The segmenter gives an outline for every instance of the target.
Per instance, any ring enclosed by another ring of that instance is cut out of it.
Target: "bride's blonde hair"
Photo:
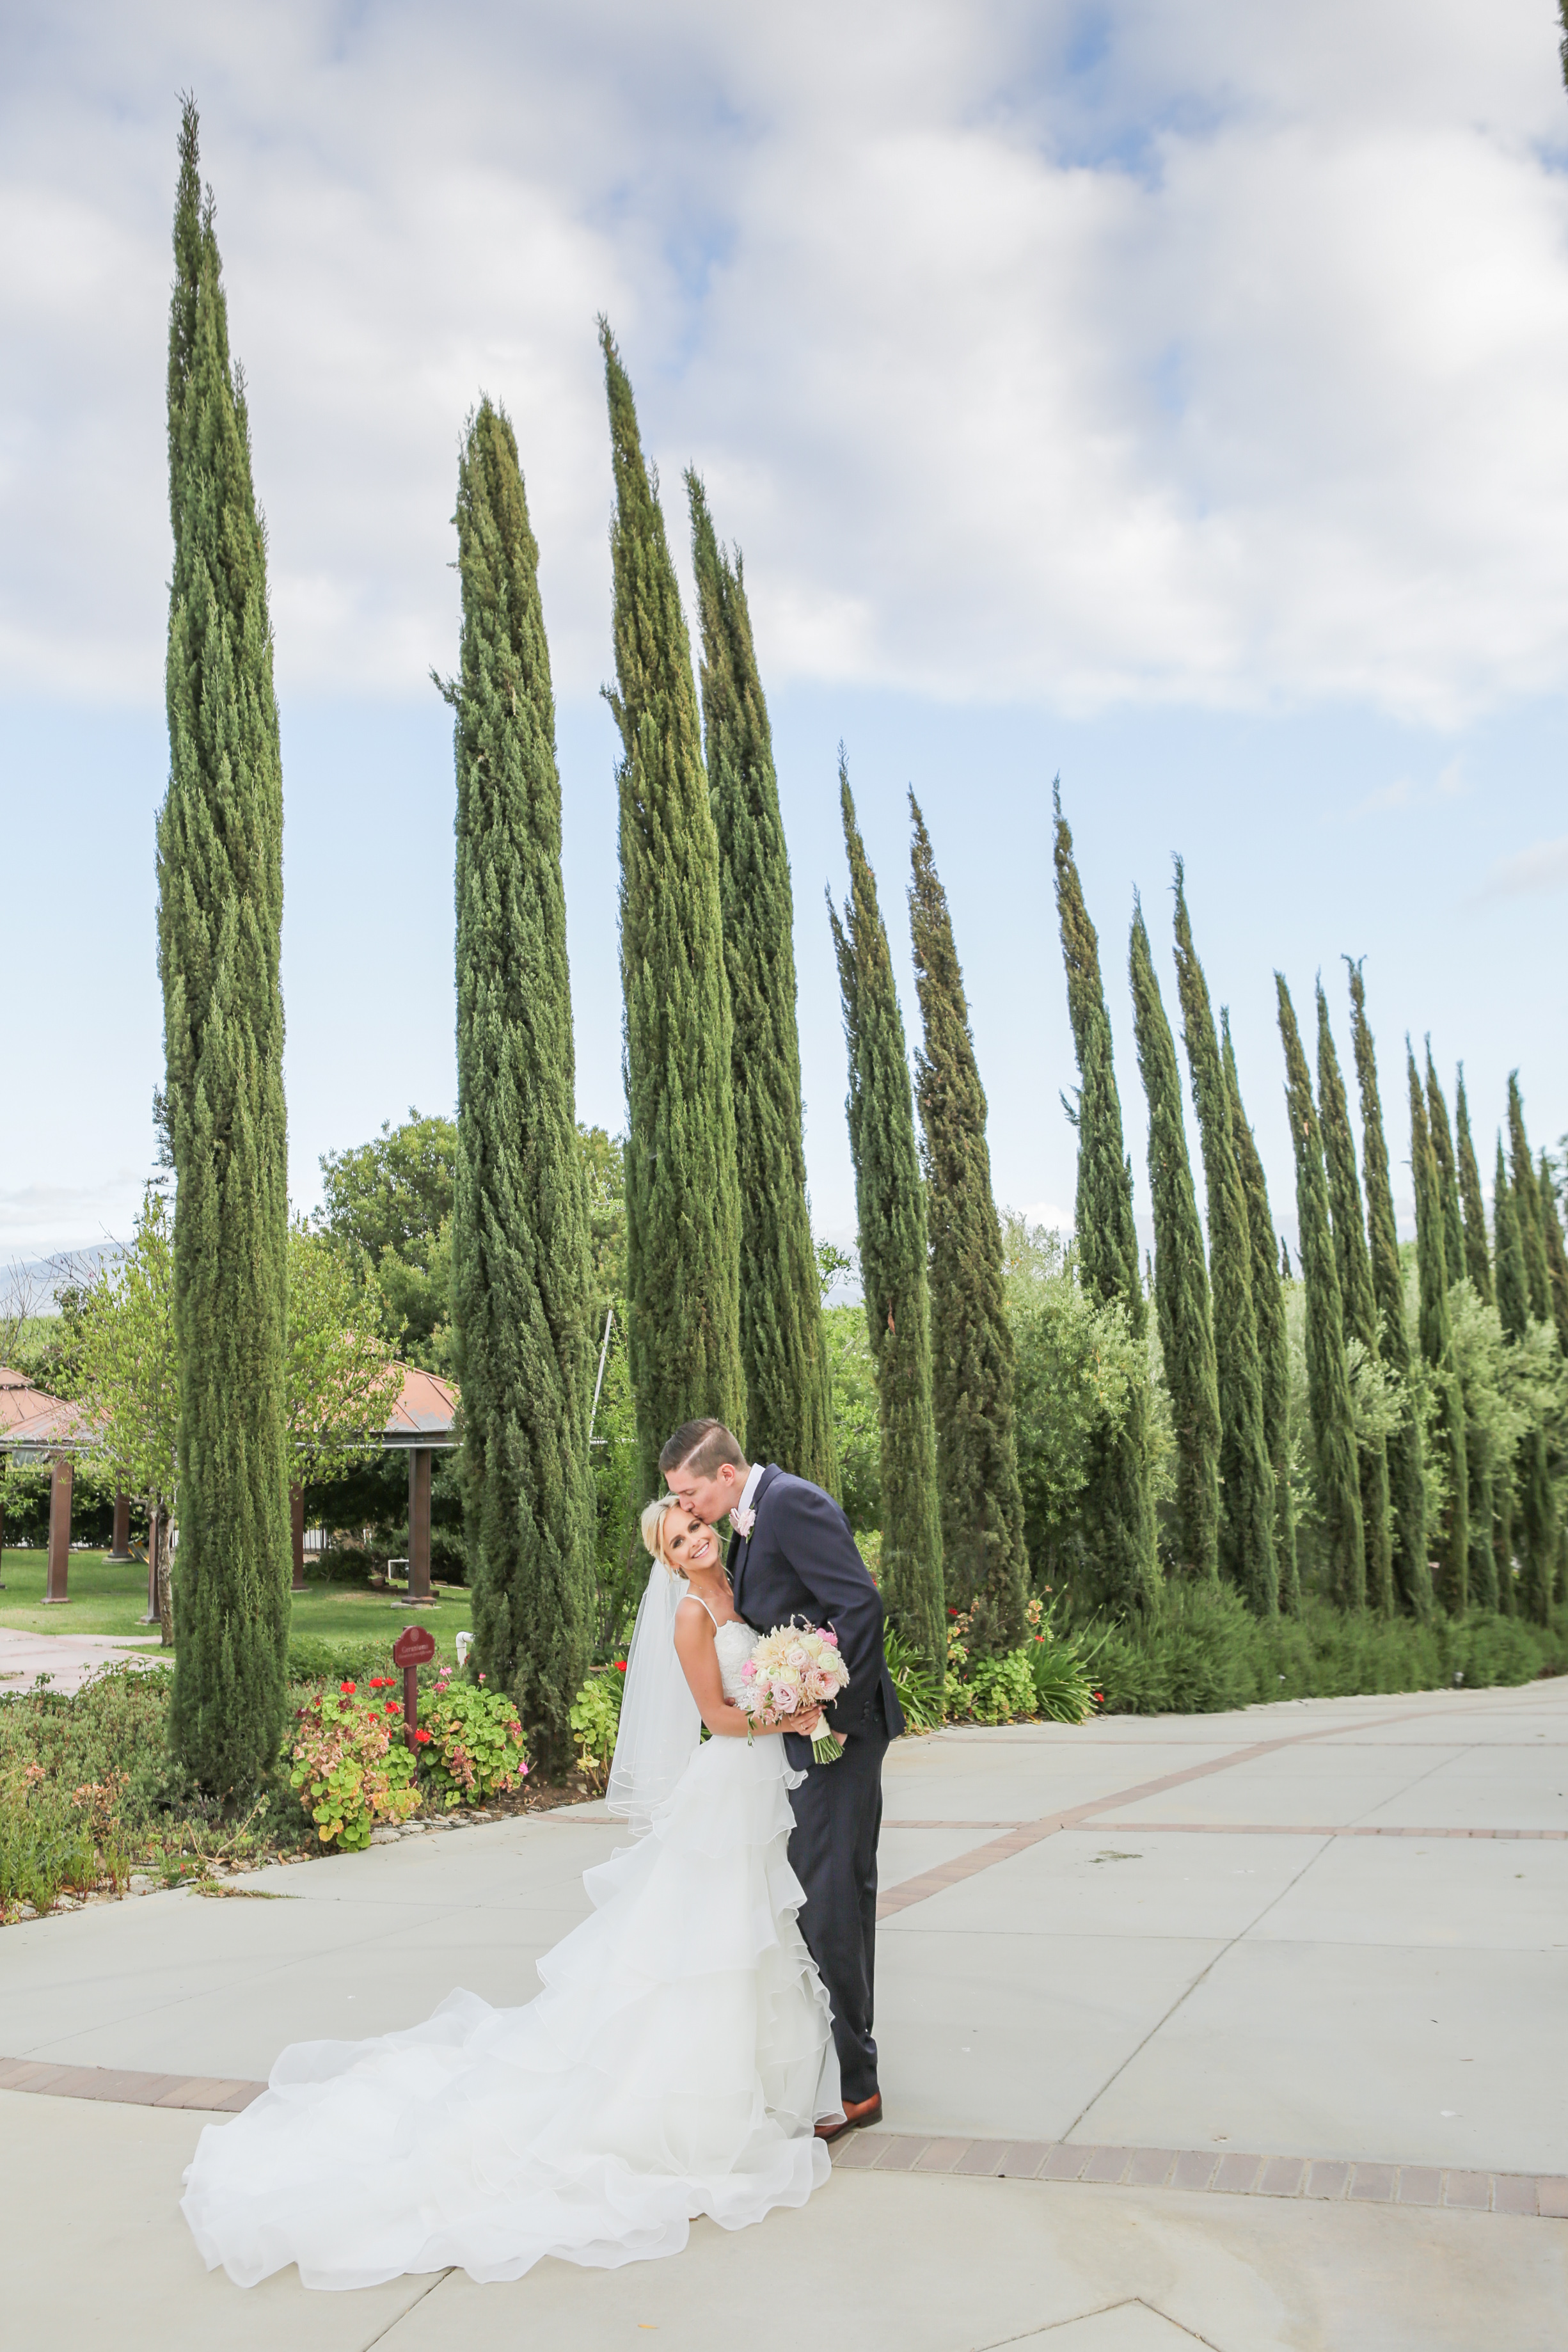
[[[677,1498],[673,1495],[667,1494],[651,1501],[644,1506],[641,1517],[641,1533],[645,1548],[651,1556],[661,1562],[672,1576],[678,1573],[672,1566],[664,1547],[664,1523],[668,1511],[676,1506]]]

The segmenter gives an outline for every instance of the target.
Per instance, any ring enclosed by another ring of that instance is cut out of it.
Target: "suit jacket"
[[[883,1604],[856,1548],[845,1514],[825,1491],[771,1465],[763,1471],[756,1491],[751,1537],[733,1537],[727,1558],[737,1612],[761,1633],[795,1617],[835,1631],[850,1675],[849,1685],[828,1714],[837,1730],[897,1737],[905,1727],[883,1653]]]

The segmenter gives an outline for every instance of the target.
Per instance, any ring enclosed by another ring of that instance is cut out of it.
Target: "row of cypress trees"
[[[1322,984],[1317,986],[1316,1087],[1285,977],[1275,978],[1295,1167],[1312,1479],[1323,1584],[1338,1606],[1429,1618],[1433,1608],[1521,1607],[1543,1619],[1568,1568],[1568,1529],[1558,1523],[1547,1421],[1527,1420],[1512,1459],[1498,1462],[1495,1421],[1467,1390],[1455,1337],[1454,1284],[1498,1316],[1501,1340],[1568,1362],[1568,1270],[1549,1162],[1532,1160],[1516,1076],[1509,1080],[1509,1164],[1500,1138],[1491,1244],[1460,1073],[1456,1131],[1427,1047],[1424,1078],[1406,1052],[1417,1234],[1413,1309],[1396,1234],[1376,1060],[1360,966],[1349,966],[1352,1029],[1363,1131],[1362,1171]],[[1199,1129],[1207,1213],[1207,1248],[1186,1139],[1182,1084],[1142,908],[1135,900],[1128,950],[1135,1041],[1148,1112],[1148,1170],[1155,1246],[1152,1286],[1176,1462],[1167,1529],[1170,1565],[1185,1578],[1232,1585],[1260,1615],[1300,1606],[1297,1514],[1291,1477],[1286,1297],[1263,1171],[1241,1097],[1227,1015],[1218,1034],[1176,860],[1174,938],[1183,1039]],[[1077,1247],[1080,1278],[1096,1301],[1119,1300],[1134,1334],[1143,1327],[1131,1195],[1097,956],[1058,792],[1055,807],[1058,912],[1080,1076]],[[1118,1454],[1095,1464],[1091,1497],[1099,1541],[1098,1597],[1122,1608],[1153,1588],[1151,1514],[1133,1502],[1150,1457],[1132,1414]],[[1383,1401],[1383,1410],[1358,1410],[1358,1391]]]
[[[601,320],[614,487],[612,551],[627,1137],[627,1343],[645,1492],[667,1431],[698,1413],[722,1416],[759,1456],[834,1484],[827,1364],[805,1181],[789,868],[740,557],[721,546],[699,477],[685,475],[700,627],[700,695],[660,500],[618,347]],[[200,188],[196,109],[183,111],[168,390],[172,565],[168,667],[171,779],[159,825],[160,914],[183,1396],[176,1743],[206,1787],[235,1789],[267,1768],[281,1733],[288,1551],[282,1400],[287,1184],[279,967],[282,796],[263,530],[253,490],[243,375],[231,359],[211,196]],[[516,1697],[541,1761],[570,1755],[568,1713],[595,1642],[588,1202],[577,1135],[553,698],[534,541],[513,427],[487,398],[468,420],[458,465],[460,665],[441,687],[455,712],[458,1119],[453,1325],[463,1391],[464,1474],[478,1664]],[[1527,1428],[1501,1477],[1465,1399],[1448,1304],[1457,1279],[1495,1307],[1510,1345],[1568,1347],[1568,1265],[1548,1173],[1533,1165],[1514,1080],[1490,1249],[1461,1077],[1457,1147],[1428,1052],[1425,1086],[1407,1057],[1418,1225],[1417,1360],[1411,1360],[1374,1052],[1358,969],[1350,980],[1367,1196],[1363,1210],[1346,1098],[1320,986],[1317,1098],[1284,979],[1277,983],[1296,1166],[1316,1492],[1332,1591],[1343,1606],[1430,1612],[1429,1552],[1445,1606],[1511,1596],[1516,1545],[1531,1610],[1548,1607],[1562,1550],[1545,1430]],[[981,1083],[949,908],[914,793],[909,910],[922,1027],[912,1076],[884,921],[840,754],[849,899],[828,909],[843,1002],[862,1286],[882,1421],[884,1591],[900,1633],[933,1664],[945,1656],[945,1610],[967,1612],[970,1650],[998,1654],[1022,1639],[1028,1590],[1009,1332]],[[1176,1054],[1140,907],[1128,947],[1139,1065],[1148,1101],[1155,1325],[1176,1437],[1175,1564],[1192,1579],[1232,1583],[1261,1615],[1299,1602],[1286,1310],[1269,1198],[1223,1011],[1218,1031],[1176,865],[1175,940],[1182,1035],[1203,1152],[1207,1235],[1197,1213]],[[1144,1338],[1146,1309],[1100,961],[1058,793],[1053,862],[1078,1085],[1077,1268],[1086,1293]],[[1127,1410],[1094,1435],[1087,1530],[1102,1599],[1122,1612],[1148,1604],[1161,1578],[1149,1461],[1153,1386],[1134,1379]],[[1358,1440],[1353,1376],[1385,1363],[1400,1404],[1393,1425]],[[1442,1524],[1427,1528],[1425,1445],[1442,1454]]]

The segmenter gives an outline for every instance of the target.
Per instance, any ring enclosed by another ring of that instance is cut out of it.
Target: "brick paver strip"
[[[1385,2202],[1493,2211],[1505,2215],[1568,2220],[1568,2178],[1236,2153],[1098,2146],[1091,2143],[990,2140],[860,2130],[832,2147],[832,2160],[841,2169],[1022,2179],[1220,2193]],[[239,2112],[262,2095],[266,2084],[235,2078],[195,2077],[0,2057],[0,2091],[215,2114]]]
[[[1343,1735],[1343,1725],[1333,1724],[1310,1730],[1249,1744],[1218,1757],[1032,1821],[1020,1823],[953,1858],[882,1892],[877,1904],[877,1919],[890,1918],[1057,1834],[1094,1820],[1103,1827],[1131,1831],[1172,1827],[1207,1832],[1209,1824],[1101,1822],[1122,1806],[1141,1801],[1296,1746]],[[1381,1727],[1430,1717],[1444,1711],[1426,1706],[1371,1718],[1357,1728]],[[1297,1828],[1294,1833],[1334,1837],[1344,1833],[1340,1828]],[[1249,1826],[1241,1834],[1292,1833],[1270,1824]],[[1434,1836],[1446,1832],[1401,1830],[1395,1833]],[[979,1825],[955,1822],[931,1825],[963,1829]],[[1455,1830],[1445,1833],[1457,1836],[1492,1834]]]
[[[1264,1823],[1200,1822],[1186,1820],[1098,1821],[1096,1827],[1104,1832],[1129,1833],[1178,1832],[1203,1835],[1297,1836],[1332,1839],[1377,1837],[1482,1840],[1568,1840],[1568,1830],[1532,1830],[1361,1824],[1339,1826],[1278,1822]],[[960,1827],[957,1823],[922,1823],[922,1827]]]

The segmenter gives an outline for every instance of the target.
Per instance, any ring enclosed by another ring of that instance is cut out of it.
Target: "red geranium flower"
[[[383,1711],[390,1715],[398,1715],[402,1710],[400,1703],[395,1701],[383,1703]]]
[[[623,1675],[627,1672],[627,1661],[615,1661],[615,1670]]]
[[[415,1730],[414,1736],[416,1742],[422,1744],[429,1744],[432,1738],[432,1733],[427,1729],[422,1727]]]
[[[340,1693],[347,1695],[352,1695],[356,1692],[357,1686],[355,1682],[351,1680],[347,1680],[340,1685]]]

